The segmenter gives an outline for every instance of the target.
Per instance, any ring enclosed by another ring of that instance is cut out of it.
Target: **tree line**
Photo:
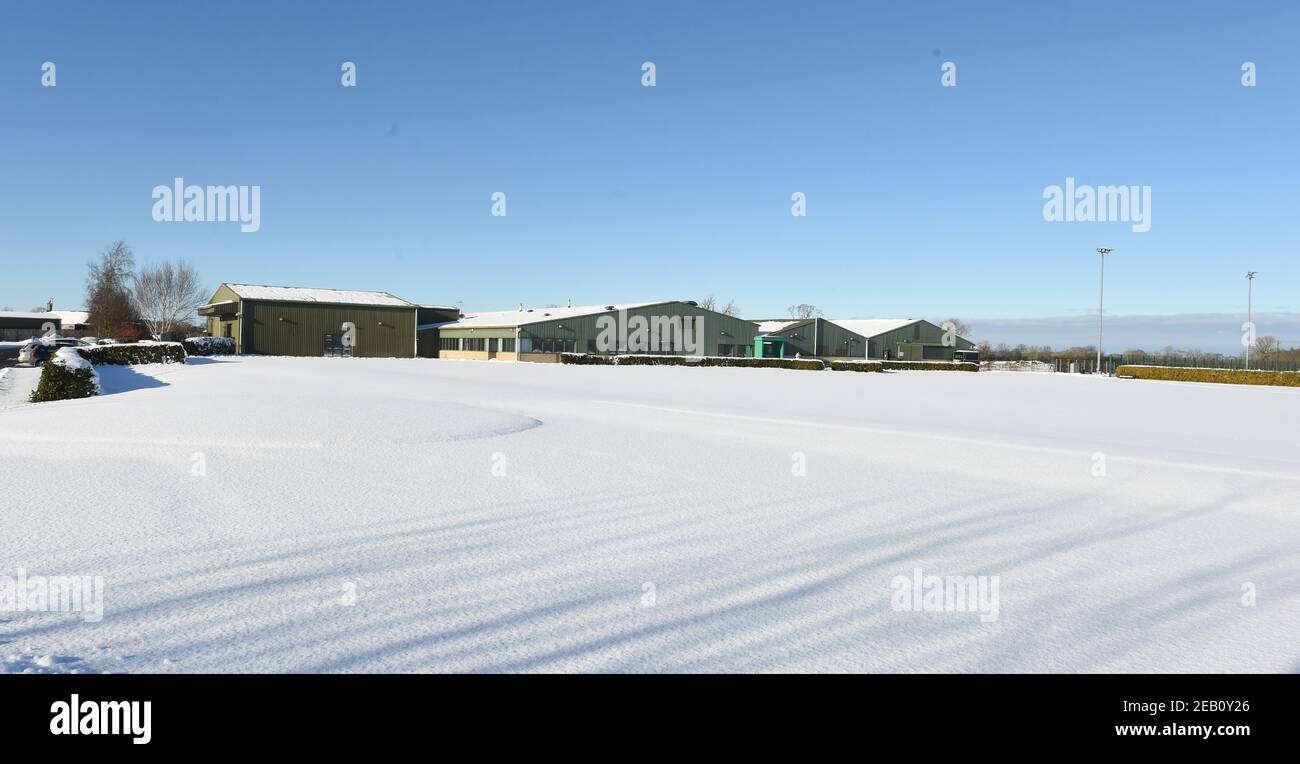
[[[134,339],[164,339],[173,334],[195,333],[201,330],[196,312],[208,295],[196,268],[186,261],[164,262],[137,267],[133,252],[125,242],[119,240],[108,246],[97,260],[88,264],[85,299],[88,321],[96,335],[103,338]]]

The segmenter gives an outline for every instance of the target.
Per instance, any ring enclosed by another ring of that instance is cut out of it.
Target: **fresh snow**
[[[919,321],[921,319],[828,319],[833,323],[860,335],[864,337],[871,338],[908,326]]]
[[[618,311],[662,304],[661,302],[632,303],[605,305],[534,308],[481,312],[477,311],[465,313],[457,320],[424,325],[420,328],[491,328],[514,327],[559,319],[566,319],[603,313],[613,310]]]
[[[66,613],[0,613],[3,669],[177,672],[308,671],[1296,671],[1300,628],[1300,453],[1293,444],[1300,389],[1186,385],[1072,375],[906,372],[867,374],[736,368],[618,367],[457,361],[231,357],[166,366],[102,367],[103,396],[0,410],[0,456],[10,480],[0,499],[0,574],[103,576],[105,591],[101,622]],[[924,575],[999,577],[999,618],[985,623],[973,612],[906,612],[891,607],[892,580]]]
[[[40,369],[32,367],[9,367],[0,369],[0,410],[21,405],[27,404],[30,394],[34,390],[39,379]],[[11,471],[5,470],[3,475],[12,479],[13,475]]]
[[[781,331],[792,326],[811,322],[814,319],[794,319],[792,320],[775,320],[761,321],[757,323],[757,329],[760,334],[767,334]]]
[[[386,292],[255,285],[235,284],[225,284],[243,299],[297,302],[408,307],[416,306]]]

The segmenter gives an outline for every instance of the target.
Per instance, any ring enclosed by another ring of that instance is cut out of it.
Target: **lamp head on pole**
[[[1250,272],[1247,272],[1246,276],[1248,280],[1252,280],[1256,276],[1257,272],[1253,271],[1248,271]]]
[[[1113,248],[1105,247],[1097,247],[1096,250],[1102,255],[1108,254],[1115,250]]]

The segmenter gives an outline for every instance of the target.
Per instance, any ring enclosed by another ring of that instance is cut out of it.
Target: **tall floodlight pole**
[[[1253,279],[1258,272],[1251,271],[1246,274],[1248,282],[1248,323],[1252,342],[1254,339],[1254,333],[1252,309],[1253,291]],[[1246,343],[1246,368],[1249,369],[1250,361],[1250,343]]]
[[[1096,372],[1100,373],[1101,370],[1102,358],[1103,321],[1104,307],[1104,261],[1105,255],[1113,251],[1113,248],[1099,247],[1095,249],[1100,255],[1099,305],[1099,319],[1097,359],[1097,365]]]

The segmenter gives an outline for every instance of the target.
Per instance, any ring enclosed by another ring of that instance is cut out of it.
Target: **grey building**
[[[804,319],[779,319],[756,321],[759,336],[762,340],[762,357],[792,357],[796,355],[807,357],[834,358],[863,358],[867,344],[867,337],[824,318],[808,318]]]
[[[42,336],[52,326],[56,334],[60,333],[62,328],[62,320],[60,316],[51,313],[17,312],[5,311],[0,313],[0,341],[7,342],[18,342]]]
[[[757,328],[753,322],[701,308],[694,301],[661,301],[653,302],[570,307],[528,308],[487,312],[468,312],[454,320],[423,327],[422,331],[438,331],[438,357],[485,360],[494,358],[540,362],[557,362],[561,353],[706,355],[713,356],[751,356]]]
[[[839,319],[828,322],[866,339],[868,353],[856,356],[877,359],[887,358],[898,360],[978,360],[978,349],[969,339],[954,335],[949,338],[950,342],[945,342],[945,329],[931,322],[919,319]]]

